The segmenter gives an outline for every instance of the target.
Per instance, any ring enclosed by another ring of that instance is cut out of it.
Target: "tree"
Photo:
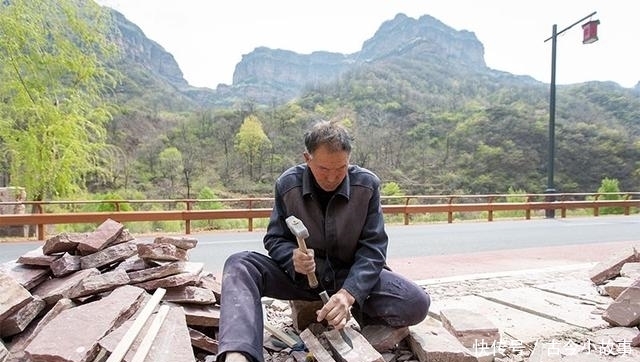
[[[183,158],[181,152],[175,147],[169,147],[164,150],[160,153],[159,158],[160,169],[163,175],[170,183],[169,196],[170,198],[174,196],[176,179],[183,171]]]
[[[262,125],[258,118],[252,115],[247,117],[246,117],[238,132],[235,137],[235,147],[238,153],[240,153],[247,163],[250,179],[254,181],[254,170],[256,165],[259,164],[262,152],[270,146],[271,142],[263,130]]]
[[[76,0],[12,0],[0,2],[0,95],[0,152],[8,163],[10,184],[24,186],[30,199],[37,200],[57,196],[64,197],[83,189],[87,176],[99,177],[104,175],[106,162],[105,122],[109,119],[109,113],[102,96],[114,79],[103,63],[116,53],[105,37],[109,17],[107,12],[92,1]]]

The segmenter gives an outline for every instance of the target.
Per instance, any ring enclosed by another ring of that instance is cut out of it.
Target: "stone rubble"
[[[108,219],[93,232],[80,234],[64,233],[51,237],[40,247],[27,253],[16,260],[0,265],[0,362],[104,362],[123,338],[153,293],[161,288],[166,290],[160,305],[165,307],[166,314],[144,361],[212,362],[216,361],[221,282],[200,263],[189,261],[189,251],[197,246],[197,239],[190,237],[161,236],[151,241],[136,240],[121,223]],[[335,344],[340,335],[314,320],[319,303],[263,299],[266,322],[308,348],[319,362],[332,361],[419,362],[430,361],[455,362],[516,362],[573,361],[569,356],[548,359],[554,342],[578,345],[590,344],[579,351],[577,360],[628,362],[640,356],[640,280],[638,275],[640,255],[634,247],[599,262],[587,275],[580,271],[495,276],[451,282],[425,282],[423,286],[435,300],[474,295],[489,291],[513,289],[572,279],[589,279],[599,293],[612,297],[609,306],[598,313],[611,327],[595,330],[578,329],[514,349],[480,353],[471,341],[480,339],[498,344],[501,331],[486,316],[463,309],[444,310],[435,318],[431,316],[417,326],[397,329],[380,326],[359,326],[352,317],[347,329],[356,343],[353,351],[340,352]],[[307,362],[312,360],[308,351],[288,346],[265,330],[264,357],[266,362]],[[124,361],[130,361],[150,330],[154,316],[149,318],[125,355]],[[598,359],[594,351],[602,351],[609,346],[605,357]],[[624,346],[627,350],[615,350],[610,346]]]

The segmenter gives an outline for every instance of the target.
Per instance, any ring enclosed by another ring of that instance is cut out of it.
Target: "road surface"
[[[464,222],[448,224],[394,225],[386,226],[390,239],[388,254],[389,265],[394,269],[414,279],[424,279],[471,273],[477,273],[567,265],[573,263],[596,262],[619,249],[632,245],[640,245],[640,215],[625,216],[611,216],[522,220]],[[244,250],[264,251],[262,244],[263,231],[247,232],[215,232],[190,235],[198,239],[198,246],[190,252],[190,261],[204,262],[206,270],[216,273],[221,272],[225,259],[234,252]],[[42,242],[40,241],[0,243],[0,262],[12,260],[30,250],[37,248]],[[153,238],[149,236],[138,236],[139,239]]]

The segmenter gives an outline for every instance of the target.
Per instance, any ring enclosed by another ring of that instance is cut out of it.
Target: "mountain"
[[[207,186],[214,180],[229,190],[243,194],[270,194],[272,181],[284,169],[296,161],[291,159],[299,150],[298,137],[311,120],[335,115],[350,121],[356,144],[352,157],[353,162],[373,170],[386,182],[396,182],[405,192],[417,194],[476,193],[504,193],[511,189],[541,192],[545,187],[548,166],[549,86],[532,78],[489,68],[484,61],[484,47],[472,32],[455,30],[427,14],[416,19],[400,14],[382,24],[357,53],[345,54],[317,51],[310,54],[298,54],[288,50],[259,47],[244,55],[235,68],[232,85],[220,84],[214,89],[192,87],[185,80],[173,57],[122,16],[114,12],[124,56],[118,67],[125,77],[116,95],[125,112],[114,119],[110,133],[122,137],[111,141],[127,150],[128,156],[145,166],[139,174],[163,181],[163,175],[155,174],[160,151],[169,146],[177,147],[189,162],[188,176]],[[556,181],[560,192],[593,192],[604,178],[620,179],[620,189],[639,190],[640,128],[640,83],[630,90],[612,82],[586,82],[578,84],[558,86],[556,112]],[[271,146],[248,161],[234,147],[234,140],[249,113],[259,119]],[[177,120],[192,119],[187,127],[177,127]]]
[[[193,87],[188,84],[174,58],[154,41],[146,38],[140,28],[126,19],[122,14],[112,9],[121,36],[120,41],[125,54],[121,68],[130,79],[129,86],[122,90],[128,100],[150,96],[141,94],[141,89],[154,91],[155,97],[147,101],[162,103],[164,107],[177,110],[192,107],[206,108],[229,107],[248,101],[261,105],[282,104],[301,95],[305,90],[332,83],[345,74],[357,70],[363,66],[400,58],[418,60],[447,67],[449,71],[482,73],[495,76],[507,76],[508,74],[487,68],[484,59],[484,48],[472,31],[457,31],[427,14],[416,20],[400,13],[393,19],[383,23],[373,37],[364,42],[361,50],[352,54],[346,54],[318,51],[308,54],[300,54],[287,50],[259,47],[244,56],[234,69],[232,85],[220,84],[215,90],[202,87]],[[529,77],[518,77],[519,81],[532,83],[536,81]]]

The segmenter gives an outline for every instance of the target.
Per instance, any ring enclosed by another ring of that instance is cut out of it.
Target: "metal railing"
[[[187,199],[165,200],[116,200],[38,201],[0,202],[0,206],[10,206],[31,207],[31,213],[17,214],[0,214],[0,226],[37,225],[37,239],[45,241],[45,226],[59,224],[101,223],[110,218],[119,222],[172,221],[185,221],[185,234],[191,234],[191,221],[199,220],[247,219],[249,232],[254,230],[254,219],[269,218],[273,205],[273,198],[244,198],[242,199]],[[617,193],[568,193],[546,194],[519,194],[399,196],[381,197],[382,208],[385,215],[403,215],[405,225],[410,224],[411,216],[417,214],[447,214],[447,223],[452,223],[458,213],[487,212],[487,221],[493,221],[496,212],[505,211],[523,211],[527,221],[535,211],[560,210],[562,219],[566,217],[568,210],[583,209],[593,209],[593,216],[599,216],[601,208],[621,208],[623,215],[630,215],[632,210],[640,207],[640,192],[621,192]],[[107,205],[115,211],[91,212],[78,211],[83,205]],[[216,203],[223,208],[215,209],[199,209],[204,205],[210,205]],[[163,210],[150,209],[152,205],[165,205]],[[55,206],[57,212],[50,212],[45,208]]]

